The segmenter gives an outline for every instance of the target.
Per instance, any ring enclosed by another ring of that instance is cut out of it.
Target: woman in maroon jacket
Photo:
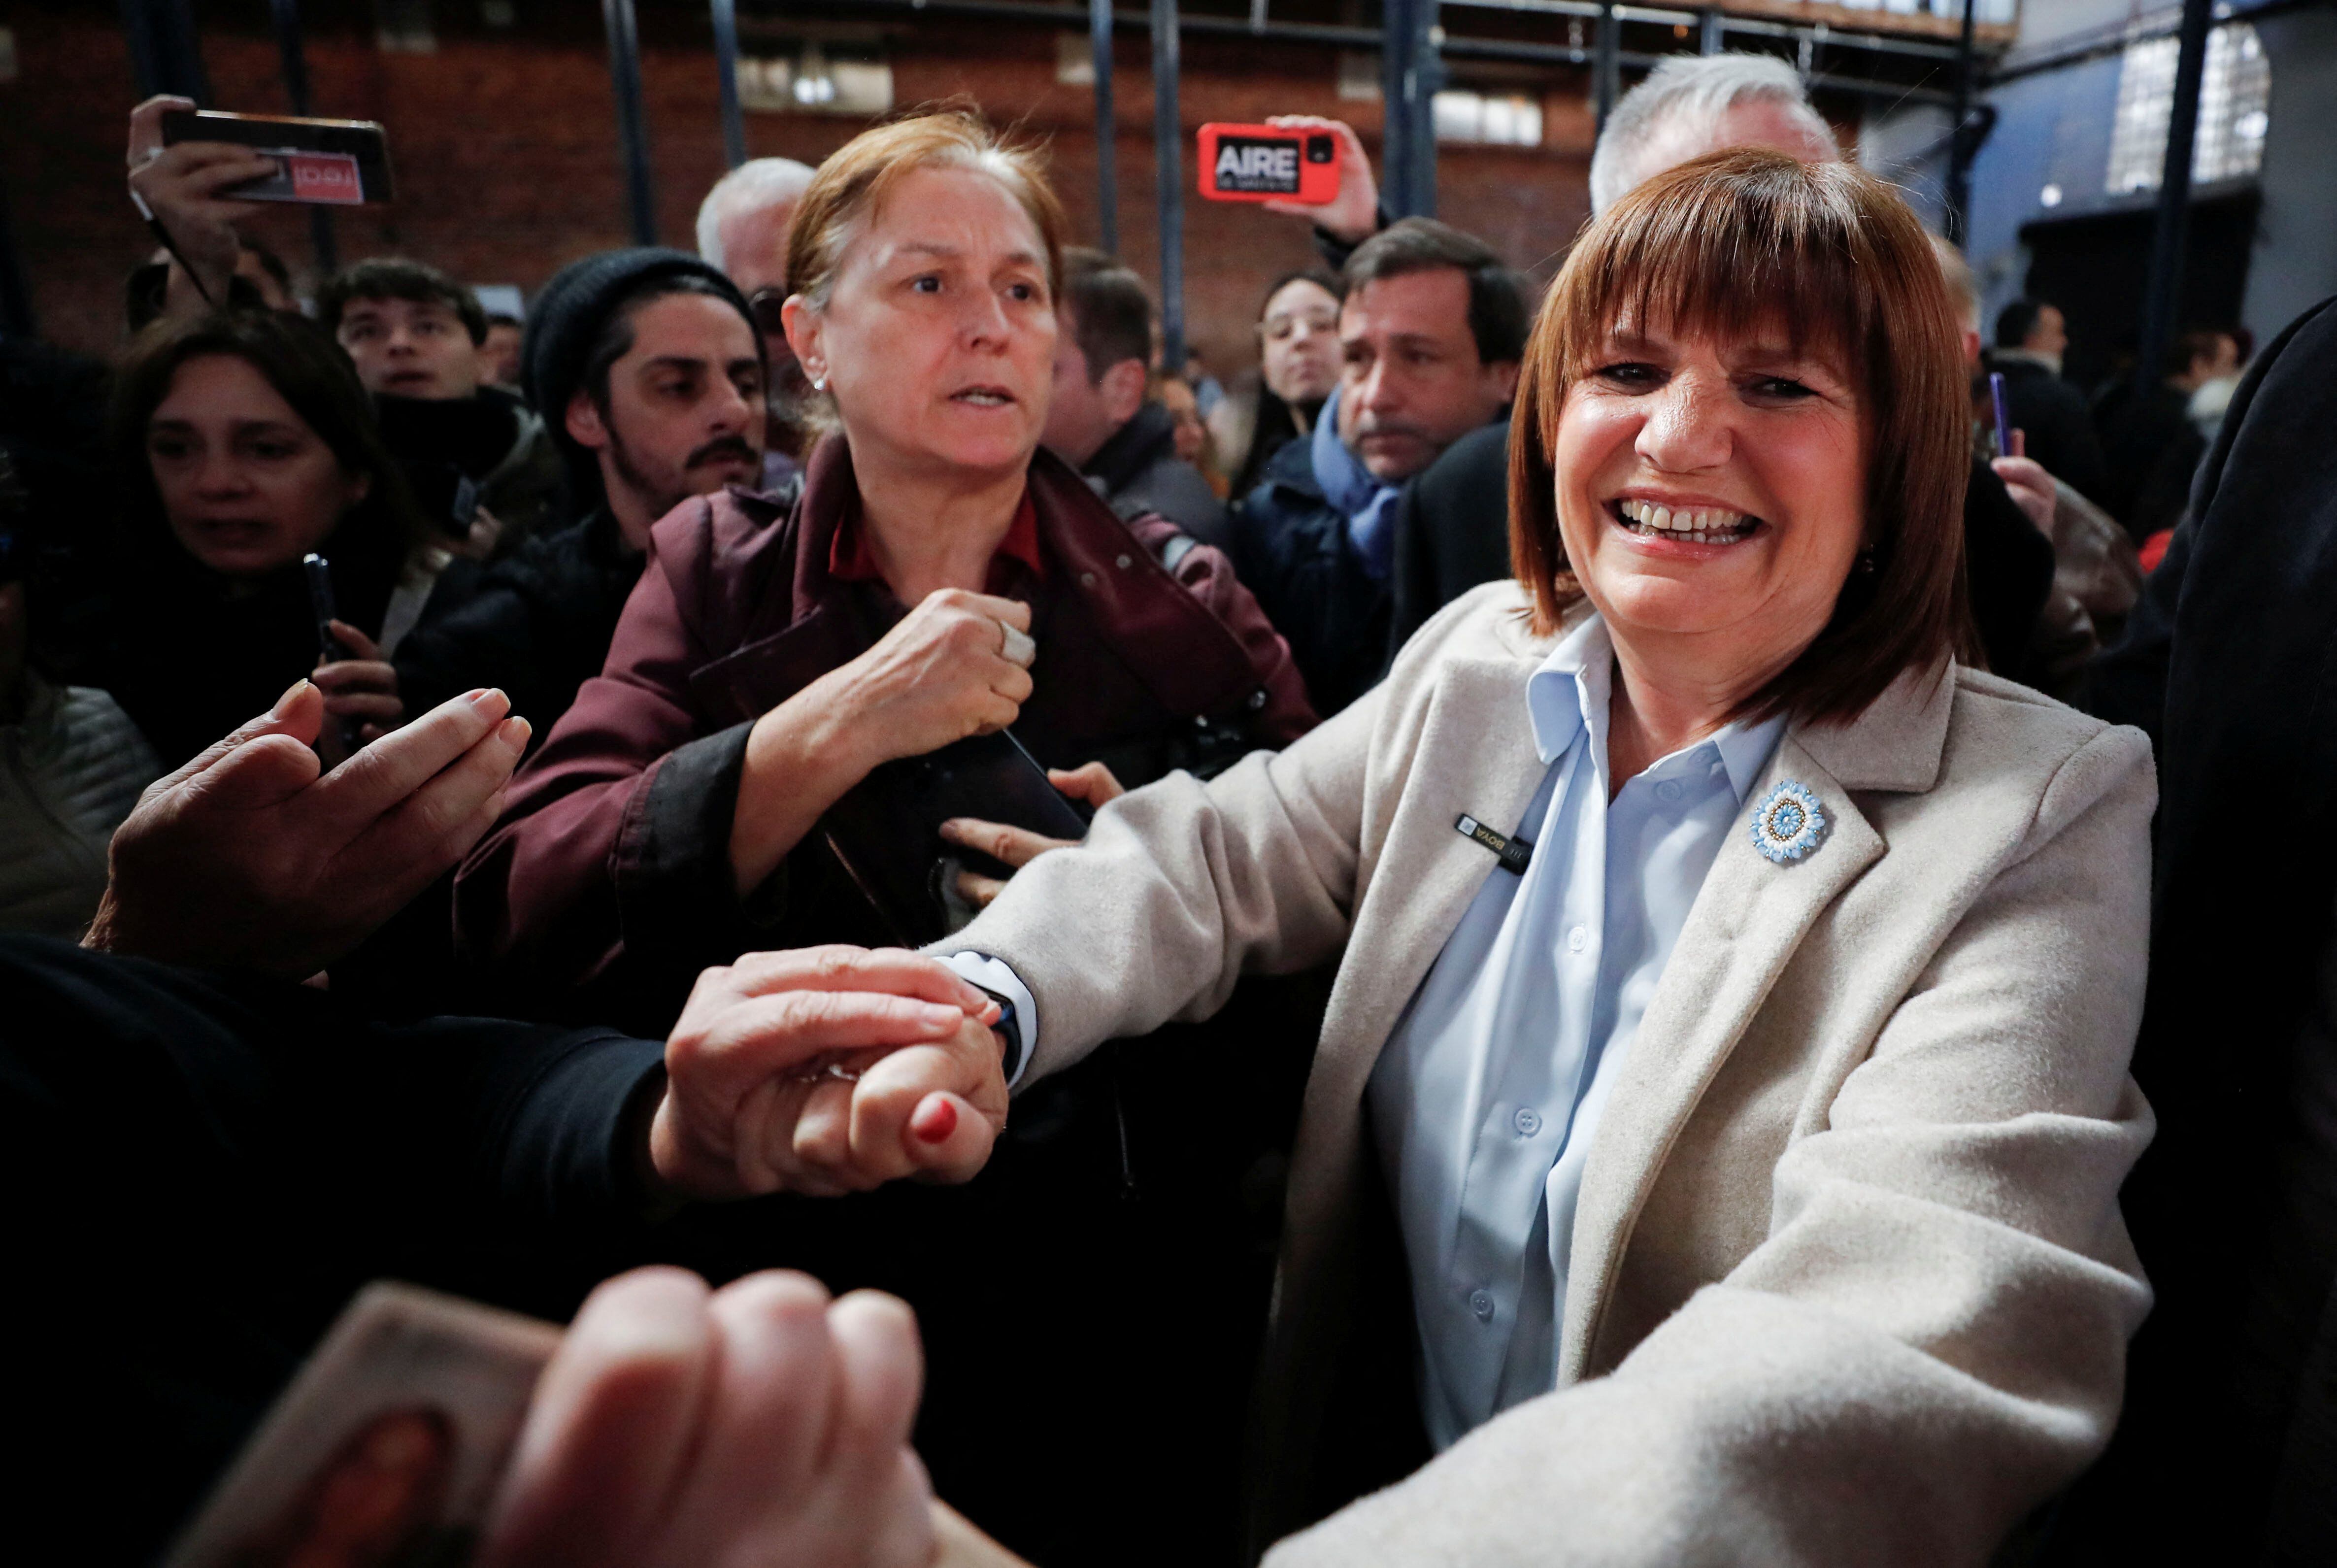
[[[969,115],[950,111],[874,128],[829,158],[803,199],[789,240],[787,332],[814,386],[832,393],[843,431],[816,448],[792,513],[738,492],[698,498],[662,520],[607,661],[514,783],[508,814],[462,869],[457,896],[459,939],[526,1008],[664,1030],[699,970],[756,949],[898,939],[858,891],[819,828],[824,815],[878,765],[1004,727],[1051,769],[1100,761],[1130,787],[1221,750],[1286,744],[1315,721],[1286,650],[1221,555],[1152,518],[1124,525],[1071,470],[1038,447],[1051,381],[1062,214],[1033,162]]]

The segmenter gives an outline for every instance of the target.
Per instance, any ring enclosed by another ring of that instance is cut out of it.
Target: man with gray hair
[[[780,310],[787,296],[787,250],[792,218],[816,171],[794,160],[775,157],[748,160],[719,179],[702,201],[695,223],[699,256],[727,275],[748,299],[749,312],[764,341],[768,370],[766,391],[768,413],[762,489],[778,489],[795,474],[810,441],[808,410],[811,389],[782,331]]]
[[[1829,123],[1812,107],[1794,67],[1775,55],[1732,54],[1667,56],[1615,104],[1598,140],[1589,169],[1589,192],[1593,215],[1603,212],[1629,190],[1657,174],[1709,152],[1744,146],[1773,147],[1812,163],[1832,161],[1842,155]]]
[[[709,191],[696,219],[697,245],[700,257],[726,273],[750,299],[758,290],[774,287],[785,298],[787,239],[792,217],[815,172],[811,167],[792,160],[774,157],[751,160],[730,171]]]

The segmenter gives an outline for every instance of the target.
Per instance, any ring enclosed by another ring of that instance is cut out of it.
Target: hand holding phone
[[[1321,173],[1317,172],[1315,190],[1289,197],[1275,196],[1258,202],[1266,212],[1301,218],[1346,244],[1358,244],[1379,228],[1378,193],[1369,157],[1353,127],[1342,121],[1317,115],[1269,116],[1264,124],[1272,133],[1330,137],[1337,180],[1319,201],[1313,198],[1323,191]]]

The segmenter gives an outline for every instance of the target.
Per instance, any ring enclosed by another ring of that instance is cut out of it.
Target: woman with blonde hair
[[[2152,1120],[2127,1070],[2143,998],[2153,775],[2146,740],[1965,665],[1959,519],[1966,422],[1955,320],[1923,230],[1895,191],[1855,167],[1744,149],[1697,159],[1636,189],[1588,229],[1547,298],[1527,354],[1513,424],[1511,506],[1517,578],[1458,600],[1411,641],[1384,684],[1296,744],[1205,783],[1175,776],[1110,805],[1078,848],[1041,857],[969,927],[928,952],[1001,965],[1027,987],[1025,1082],[1076,1061],[1097,1042],[1216,1008],[1241,974],[1341,958],[1294,1158],[1259,1406],[1253,1522],[1276,1565],[1514,1562],[1977,1563],[2103,1448],[2117,1412],[2126,1341],[2150,1300],[2116,1201]],[[1241,1057],[1230,1048],[1191,1069],[1238,1093]],[[1012,1349],[1044,1356],[1044,1323]]]

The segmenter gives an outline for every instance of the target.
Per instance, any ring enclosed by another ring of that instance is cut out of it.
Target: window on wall
[[[738,82],[742,107],[749,111],[806,113],[871,117],[889,113],[893,106],[893,81],[889,64],[872,48],[814,42],[781,54],[742,57],[738,63]]]
[[[1538,147],[1543,140],[1542,112],[1539,98],[1524,93],[1494,93],[1466,90],[1446,90],[1434,93],[1432,114],[1438,142]]]
[[[2204,73],[2191,178],[2198,184],[2249,177],[2259,172],[2268,121],[2270,64],[2255,30],[2246,23],[2232,23],[2211,31]],[[2161,184],[2171,113],[2179,42],[2170,37],[2129,44],[2124,54],[2107,183],[2107,192],[2115,196],[2154,191]]]

